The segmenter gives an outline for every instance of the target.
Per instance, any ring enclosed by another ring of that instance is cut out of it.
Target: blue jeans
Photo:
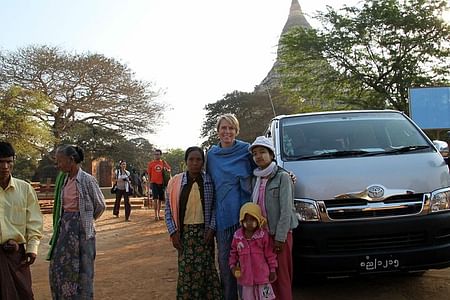
[[[238,287],[236,279],[233,275],[229,267],[229,259],[232,241],[234,233],[239,227],[239,223],[222,231],[217,231],[216,233],[218,249],[218,259],[220,275],[225,300],[238,300],[238,290],[240,290],[240,286]]]

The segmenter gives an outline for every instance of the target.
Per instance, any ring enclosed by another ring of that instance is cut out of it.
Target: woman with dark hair
[[[177,299],[223,299],[222,293],[218,275],[214,262],[215,255],[214,250],[215,219],[214,202],[214,190],[212,180],[203,170],[205,158],[202,149],[194,146],[187,149],[184,157],[187,167],[187,171],[176,175],[168,182],[165,212],[165,220],[173,245],[178,251],[178,270]]]
[[[125,221],[129,221],[129,219],[131,212],[131,205],[129,199],[130,192],[131,186],[130,171],[126,170],[127,164],[125,161],[121,160],[119,163],[119,169],[115,171],[115,179],[117,187],[116,192],[116,197],[114,206],[113,211],[113,215],[118,218],[119,214],[120,206],[122,195],[124,199],[125,213]]]
[[[51,246],[47,259],[50,260],[49,271],[49,280],[53,299],[93,299],[94,263],[96,252],[94,220],[98,219],[105,209],[104,197],[94,177],[81,169],[80,165],[84,158],[83,150],[77,146],[64,145],[57,148],[56,153],[57,168],[61,171],[57,178],[55,188],[55,200],[53,210],[53,234],[50,242]]]
[[[267,224],[271,243],[273,246],[273,251],[277,256],[278,267],[276,271],[277,277],[276,281],[272,283],[273,290],[277,299],[286,300],[292,299],[292,285],[293,273],[292,250],[293,245],[292,230],[298,226],[298,222],[294,208],[294,186],[289,173],[277,165],[275,161],[275,149],[271,139],[263,136],[258,136],[248,149],[252,156],[255,163],[258,167],[254,169],[252,183],[253,188],[252,197],[252,202],[260,206],[263,215],[267,220]]]

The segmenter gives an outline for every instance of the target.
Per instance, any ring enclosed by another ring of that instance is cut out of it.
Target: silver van
[[[295,205],[300,224],[294,231],[294,266],[296,274],[334,276],[403,271],[421,271],[434,268],[444,268],[450,266],[450,179],[449,170],[442,156],[430,140],[414,122],[401,112],[390,110],[373,110],[369,111],[340,111],[278,116],[272,120],[266,134],[273,139],[276,151],[276,159],[279,165],[296,174],[297,180],[295,187]]]

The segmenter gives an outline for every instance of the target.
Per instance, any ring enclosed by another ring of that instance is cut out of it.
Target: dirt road
[[[132,211],[131,222],[125,222],[123,217],[113,218],[111,210],[107,210],[96,223],[97,237],[97,253],[95,269],[95,299],[175,299],[175,294],[177,273],[176,254],[170,243],[164,221],[155,221],[153,211],[140,209]],[[44,260],[48,249],[48,242],[51,231],[51,215],[44,215],[45,220],[44,237],[41,244],[39,258],[32,268],[33,286],[36,300],[46,300],[51,299],[48,281],[48,262]]]
[[[177,273],[176,252],[172,247],[163,221],[155,221],[153,211],[144,209],[132,211],[131,222],[124,222],[123,213],[121,218],[113,218],[111,210],[107,210],[97,223],[97,253],[95,275],[95,299],[105,300],[112,299],[175,299]],[[438,299],[450,299],[450,269],[428,271],[422,276],[399,276],[365,277],[358,279],[325,280],[310,286],[294,287],[294,300],[318,300],[327,299],[340,300],[353,299],[376,300],[380,299],[401,300]],[[48,242],[51,229],[51,215],[45,215],[45,221],[44,238],[41,245],[39,257],[36,263],[32,266],[33,286],[36,300],[51,300],[48,282],[48,262],[44,260],[48,247]]]

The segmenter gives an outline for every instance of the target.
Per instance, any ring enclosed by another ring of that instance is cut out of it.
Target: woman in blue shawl
[[[216,234],[218,246],[218,259],[221,279],[226,300],[233,300],[238,299],[237,292],[237,283],[228,266],[228,260],[230,252],[233,235],[239,226],[239,213],[241,205],[251,200],[251,180],[253,169],[256,167],[248,150],[249,143],[235,139],[239,132],[239,123],[236,117],[231,114],[226,114],[219,117],[216,126],[220,142],[209,150],[207,156],[207,172],[212,178],[214,183],[216,195]]]

